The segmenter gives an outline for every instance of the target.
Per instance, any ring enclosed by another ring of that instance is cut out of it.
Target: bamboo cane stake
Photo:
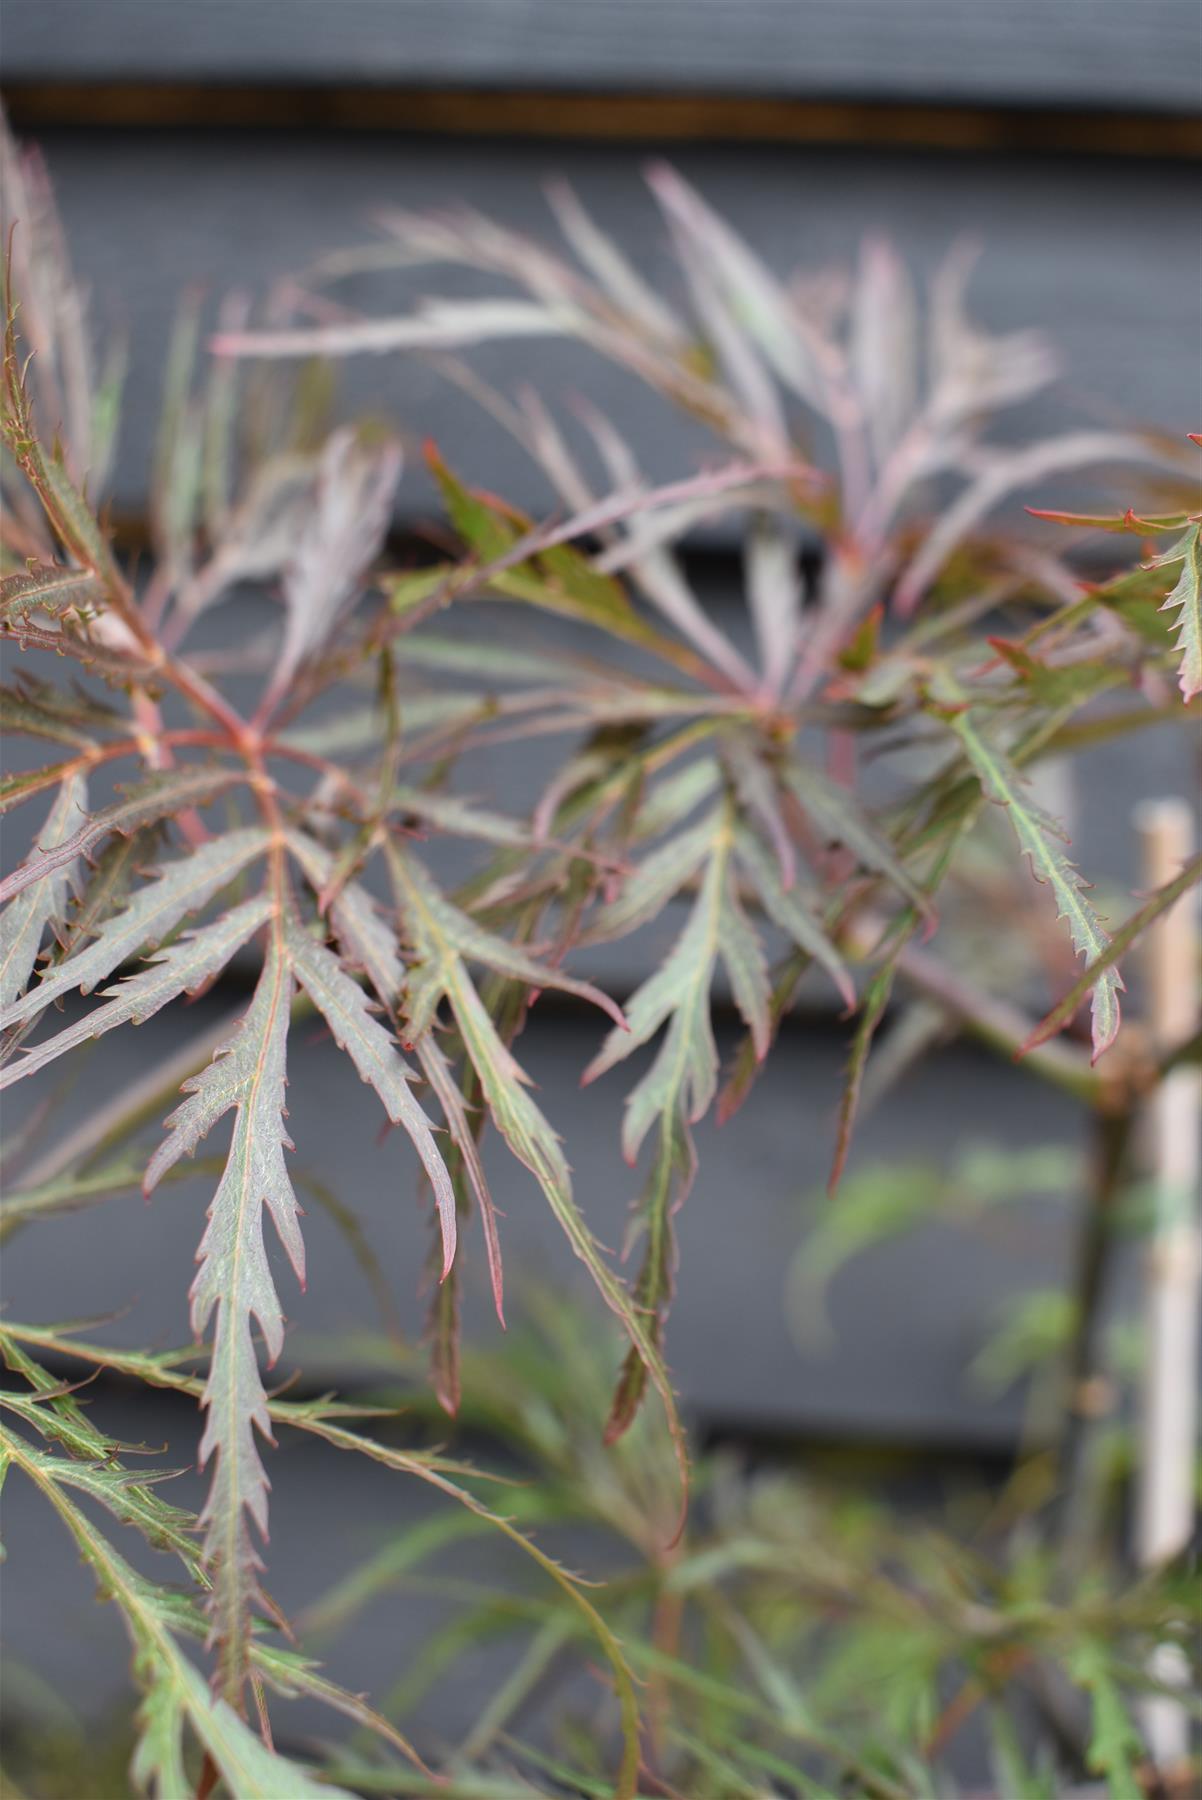
[[[1199,1178],[1202,1171],[1202,1087],[1197,1070],[1187,1066],[1170,1071],[1149,1101],[1155,1220],[1145,1266],[1144,1295],[1146,1335],[1135,1520],[1136,1554],[1142,1568],[1156,1568],[1180,1552],[1191,1538],[1194,1520],[1193,1468],[1197,1425],[1199,1323],[1202,1316],[1202,1234],[1199,1222]],[[1197,1032],[1200,1014],[1198,974],[1199,936],[1194,894],[1189,893],[1149,929],[1144,943],[1148,1025],[1157,1051],[1164,1052]],[[1164,800],[1141,808],[1135,820],[1141,843],[1143,882],[1150,890],[1173,878],[1194,848],[1192,809],[1182,801]],[[1166,1769],[1183,1762],[1189,1753],[1189,1717],[1185,1706],[1166,1694],[1149,1699],[1143,1716],[1148,1748],[1157,1764]],[[1189,1677],[1178,1649],[1165,1645],[1155,1658],[1151,1672],[1168,1686],[1185,1686]]]

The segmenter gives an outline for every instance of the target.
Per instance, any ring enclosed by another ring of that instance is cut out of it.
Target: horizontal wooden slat
[[[853,97],[957,103],[1193,110],[1199,92],[1199,35],[1194,0],[943,0],[628,0],[338,0],[192,0],[187,6],[137,0],[6,0],[4,49],[9,79],[260,81],[632,90]]]
[[[4,95],[13,127],[27,132],[65,126],[279,130],[284,129],[450,135],[469,138],[493,135],[546,140],[584,139],[777,144],[901,146],[950,152],[982,151],[1195,159],[1202,155],[1202,119],[1193,114],[823,100],[794,97],[664,93],[567,93],[562,90],[485,91],[468,89],[104,81],[47,81],[9,83]]]

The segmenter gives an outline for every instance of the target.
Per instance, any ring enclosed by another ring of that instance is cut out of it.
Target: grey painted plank
[[[349,82],[692,91],[963,103],[1193,110],[1198,101],[1200,56],[1196,9],[1185,0],[1006,0],[769,0],[457,0],[252,0],[194,0],[187,6],[142,0],[6,0],[5,55],[9,80],[73,79]]]
[[[985,156],[951,159],[919,152],[682,147],[676,164],[779,270],[849,262],[865,232],[885,231],[922,277],[962,233],[978,234],[985,244],[972,295],[975,313],[990,329],[1042,328],[1061,352],[1065,379],[1055,391],[999,420],[999,435],[1019,441],[1083,421],[1147,422],[1181,434],[1197,421],[1197,292],[1202,227],[1193,169],[1181,166]],[[657,285],[680,291],[662,221],[641,184],[641,146],[549,146],[485,140],[471,144],[309,134],[53,132],[43,139],[78,269],[93,291],[96,315],[122,324],[134,349],[116,494],[121,508],[142,506],[169,323],[183,288],[197,282],[215,296],[235,285],[255,294],[327,250],[367,240],[371,208],[388,203],[431,208],[466,203],[519,230],[555,241],[540,184],[560,172]],[[489,347],[473,355],[474,366],[507,393],[532,380],[571,431],[571,398],[581,393],[608,412],[636,445],[650,474],[666,480],[690,472],[715,451],[713,441],[627,375],[569,343],[549,340]],[[497,426],[420,360],[401,357],[348,364],[344,384],[347,405],[383,410],[414,444],[432,435],[461,473],[537,513],[549,510],[554,497]],[[439,291],[463,291],[463,275],[436,269],[348,282],[338,291],[348,304],[378,311]],[[412,460],[399,501],[410,519],[433,510],[431,487]],[[1139,256],[1120,253],[1116,220],[1139,220]],[[1047,492],[1020,498],[1055,505]]]

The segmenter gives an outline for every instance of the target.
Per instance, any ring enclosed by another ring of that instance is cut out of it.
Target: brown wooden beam
[[[912,148],[947,152],[1044,153],[1198,159],[1202,154],[1202,120],[1199,116],[758,98],[716,94],[658,94],[369,87],[339,87],[119,82],[54,82],[9,83],[5,97],[11,121],[18,131],[70,128],[115,128],[379,131],[437,135],[619,140],[697,141]]]

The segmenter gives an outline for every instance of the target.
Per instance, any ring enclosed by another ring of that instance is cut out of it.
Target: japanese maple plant
[[[1046,384],[1054,364],[1036,335],[986,336],[965,312],[966,258],[952,256],[922,306],[893,252],[869,242],[853,276],[784,284],[668,169],[651,176],[683,273],[678,300],[654,291],[565,190],[552,198],[571,255],[559,255],[475,216],[382,215],[380,242],[322,264],[256,318],[234,301],[208,343],[186,314],[173,348],[145,552],[115,549],[104,503],[118,419],[119,361],[99,359],[39,162],[8,150],[2,626],[11,654],[2,707],[8,732],[52,748],[3,780],[3,810],[30,806],[32,826],[7,825],[0,949],[4,1088],[35,1079],[85,1043],[193,997],[249,957],[258,973],[242,1017],[197,1038],[186,1014],[141,1179],[148,1194],[228,1116],[233,1129],[199,1239],[187,1351],[134,1353],[4,1314],[3,1459],[38,1487],[125,1620],[143,1693],[134,1779],[158,1795],[343,1792],[270,1747],[270,1694],[321,1697],[407,1752],[398,1730],[283,1640],[263,1568],[272,1433],[286,1425],[395,1468],[487,1512],[457,1463],[374,1432],[336,1400],[272,1397],[264,1377],[285,1348],[285,1311],[302,1318],[305,1252],[285,1121],[289,1027],[316,1014],[407,1142],[383,1150],[429,1212],[436,1251],[429,1343],[435,1392],[450,1414],[459,1401],[459,1285],[475,1219],[500,1315],[504,1243],[479,1146],[493,1131],[523,1167],[628,1340],[603,1434],[613,1443],[656,1404],[677,1451],[678,1493],[663,1542],[685,1529],[689,1461],[669,1371],[674,1218],[695,1176],[694,1125],[737,1112],[803,982],[820,976],[851,1021],[847,1090],[831,1135],[832,1186],[844,1162],[864,1072],[896,984],[917,986],[949,1019],[1089,1100],[1156,1079],[1145,1055],[1121,1059],[1119,955],[1198,875],[1193,865],[1112,934],[1028,778],[1043,760],[1188,713],[1202,685],[1198,529],[1188,445],[1081,429],[1018,449],[990,447],[990,416]],[[509,430],[548,478],[547,521],[530,519],[426,453],[446,508],[431,557],[390,554],[388,532],[405,478],[401,442],[377,421],[317,432],[295,359],[431,354]],[[520,1034],[530,1006],[548,989],[595,1008],[601,1033],[586,1083],[656,1046],[627,1097],[621,1147],[635,1167],[630,1266],[599,1247],[558,1136],[522,1072]],[[614,421],[582,406],[569,434],[535,390],[496,395],[452,354],[488,338],[566,335],[619,364],[709,429],[718,454],[664,486],[648,483]],[[67,1372],[89,1364],[198,1397],[210,1494],[197,1521],[94,1425]],[[996,506],[1038,501],[1062,472],[1105,461],[1186,500],[1174,511],[1099,518],[1145,540],[1143,561],[1092,581],[1070,567],[1051,528],[999,531]],[[966,975],[955,937],[975,890],[958,887],[961,851],[988,818],[1009,822],[1015,871],[1061,934],[998,992]],[[106,1158],[145,1126],[142,1091],[52,1143],[53,1107],[13,1134],[5,1230],[105,1193]],[[336,303],[339,275],[392,262],[462,264],[484,274],[488,292],[369,320]],[[557,746],[555,773],[521,816],[455,792],[456,763],[468,750],[529,735]],[[625,1657],[598,1604],[499,1514],[495,1524],[541,1565],[609,1658],[621,1718],[611,1791],[631,1796],[640,1778],[640,1711]],[[245,709],[194,628],[250,582],[279,597],[279,630],[270,644],[233,641],[261,687]],[[698,600],[679,546],[721,514],[742,532],[747,635],[730,631]],[[675,945],[622,1007],[571,969],[578,948],[619,941],[683,902]],[[491,632],[473,652],[473,617],[497,600],[563,620],[536,651]],[[174,1558],[183,1588],[136,1573],[84,1499]],[[433,878],[422,840],[443,834],[478,846],[476,872],[453,893]],[[710,1012],[731,997],[746,1038],[723,1073]],[[281,1295],[268,1262],[266,1213],[298,1281]]]

